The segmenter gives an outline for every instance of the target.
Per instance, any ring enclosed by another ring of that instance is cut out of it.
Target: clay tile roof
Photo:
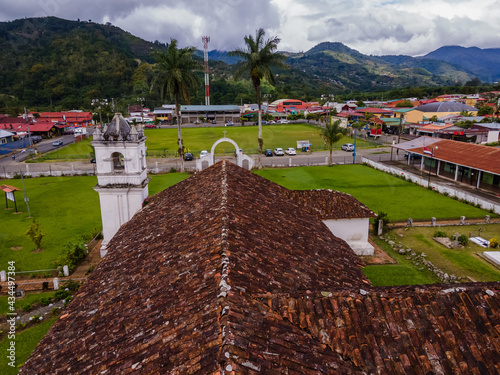
[[[307,211],[296,214],[304,206],[289,199],[286,189],[227,162],[221,162],[158,194],[121,229],[110,243],[106,256],[34,351],[21,370],[21,374],[257,374],[498,374],[500,359],[500,283],[438,285],[424,286],[372,287],[358,268],[360,262],[344,242],[329,234],[324,224]]]
[[[288,191],[288,196],[294,201],[312,209],[315,214],[322,220],[333,219],[354,219],[376,217],[377,215],[352,196],[348,194],[336,191],[321,189],[316,190],[300,190]]]
[[[24,374],[69,372],[76,373],[127,373],[131,369],[146,373],[212,373],[232,364],[243,369],[271,366],[286,366],[298,372],[305,368],[346,368],[337,355],[298,328],[275,315],[266,315],[267,308],[252,298],[269,293],[306,293],[361,287],[370,284],[359,268],[363,264],[345,242],[334,236],[318,218],[307,212],[297,215],[302,207],[287,198],[284,188],[230,163],[221,162],[162,192],[123,226],[109,244],[108,253],[68,307],[67,316],[58,320],[41,342],[22,370]],[[297,362],[297,353],[302,353],[309,363]]]

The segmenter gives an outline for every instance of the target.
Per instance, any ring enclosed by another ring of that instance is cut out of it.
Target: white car
[[[288,155],[296,155],[296,150],[293,148],[287,148],[285,152]]]
[[[208,151],[206,150],[202,150],[200,154],[200,158],[201,158],[208,155]]]
[[[284,152],[282,148],[276,148],[274,151],[275,156],[284,156]]]
[[[277,123],[282,124],[287,124],[290,122],[286,119],[281,119],[277,121],[279,122]]]
[[[354,146],[355,145],[347,143],[349,144],[345,144],[341,146],[341,149],[345,151],[354,151]]]

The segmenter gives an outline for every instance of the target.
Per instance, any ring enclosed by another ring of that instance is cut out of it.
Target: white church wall
[[[323,221],[334,235],[346,241],[356,254],[361,255],[373,255],[374,249],[372,245],[368,243],[369,227],[369,218],[363,218],[361,219],[344,219],[334,220],[332,219]]]

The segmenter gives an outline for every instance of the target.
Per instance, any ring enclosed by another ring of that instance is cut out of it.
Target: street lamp
[[[321,97],[321,99],[326,101],[327,105],[327,113],[328,123],[331,124],[330,115],[330,100],[331,102],[334,98],[334,95],[332,94],[322,94]]]
[[[138,97],[137,100],[138,101],[140,102],[141,108],[141,123],[144,124],[143,111],[143,106],[142,102],[146,100],[142,97]]]
[[[102,122],[101,107],[104,105],[108,105],[108,100],[106,99],[92,99],[91,104],[93,106],[98,106],[97,108],[99,112],[100,125],[102,128]]]

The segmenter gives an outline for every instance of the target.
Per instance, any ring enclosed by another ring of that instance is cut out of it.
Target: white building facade
[[[117,113],[109,125],[101,130],[96,127],[93,136],[93,145],[95,150],[96,170],[98,182],[94,189],[99,193],[103,232],[103,239],[101,247],[101,257],[106,256],[108,243],[122,225],[131,219],[134,214],[141,209],[144,201],[148,196],[148,182],[146,160],[146,151],[144,131],[142,126],[130,126],[125,120],[120,113]]]

